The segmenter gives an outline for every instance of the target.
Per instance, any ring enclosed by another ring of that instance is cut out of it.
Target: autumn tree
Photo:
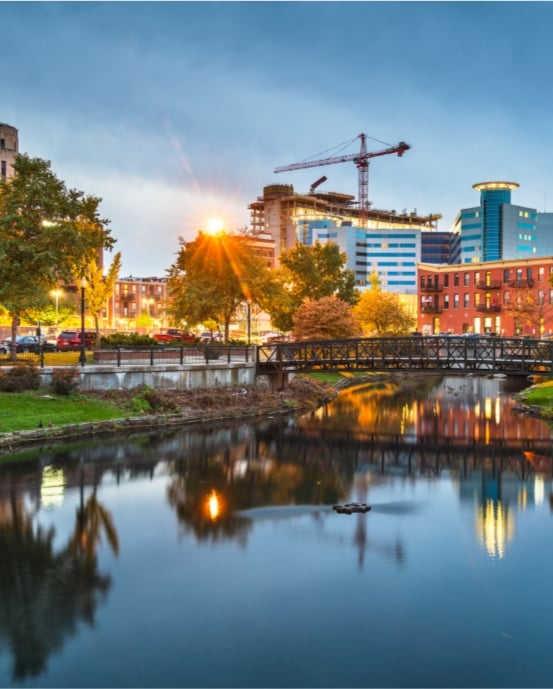
[[[540,336],[544,331],[546,327],[550,327],[553,322],[553,308],[548,304],[545,291],[536,291],[527,287],[521,287],[513,290],[511,294],[511,299],[504,307],[505,312],[509,314],[513,317],[515,326],[515,334],[531,334],[535,336]]]
[[[361,327],[353,312],[352,306],[346,302],[334,296],[328,296],[317,300],[307,300],[299,307],[294,316],[294,324],[292,334],[295,339],[303,340],[310,339],[335,339],[359,336],[361,332]]]
[[[71,282],[75,274],[82,274],[85,267],[103,248],[111,248],[114,242],[107,227],[109,221],[98,214],[101,199],[67,187],[52,171],[50,162],[20,154],[14,162],[14,177],[0,181],[0,303],[9,311],[12,321],[12,337],[15,342],[18,320],[25,310],[44,306],[48,301],[48,292],[61,282]]]
[[[86,304],[88,312],[93,316],[97,336],[96,340],[99,344],[99,317],[108,300],[112,297],[121,267],[121,253],[117,252],[114,256],[112,261],[105,275],[97,260],[93,259],[89,261],[84,271],[84,276],[87,282],[86,291]]]
[[[222,232],[212,236],[199,231],[198,237],[189,242],[180,239],[180,248],[176,260],[168,271],[168,292],[172,299],[168,311],[174,322],[194,325],[211,320],[223,325],[226,342],[228,340],[230,322],[240,304],[247,300],[256,304],[261,299],[267,275],[267,269],[262,261],[255,253],[248,235],[232,235]]]
[[[382,291],[377,274],[373,273],[370,277],[370,288],[362,293],[357,304],[354,308],[354,312],[362,326],[364,333],[369,335],[375,333],[380,336],[387,335],[400,335],[409,333],[415,325],[416,321],[401,301],[398,294]]]
[[[266,309],[270,314],[274,326],[284,331],[292,330],[294,320],[294,315],[305,299],[318,300],[332,295],[351,305],[355,304],[359,295],[355,287],[355,277],[353,271],[346,269],[347,254],[340,251],[338,244],[317,242],[311,246],[301,244],[281,254],[280,259],[281,268],[274,272],[271,283],[267,286],[270,299]]]

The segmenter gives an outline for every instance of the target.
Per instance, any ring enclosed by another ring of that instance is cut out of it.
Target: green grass
[[[332,385],[346,378],[365,377],[367,372],[347,372],[319,371],[315,371],[300,375],[325,383]]]
[[[41,422],[44,427],[87,422],[93,422],[119,418],[123,418],[128,415],[124,410],[99,400],[89,399],[85,396],[76,394],[68,396],[51,395],[40,392],[25,392],[21,393],[0,393],[0,433],[23,430],[39,429]]]
[[[517,395],[525,404],[542,407],[542,409],[545,414],[549,414],[553,413],[553,380],[547,380],[542,383],[536,384],[524,390]]]

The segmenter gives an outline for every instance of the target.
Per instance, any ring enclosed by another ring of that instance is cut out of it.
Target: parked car
[[[40,351],[47,352],[56,351],[57,349],[56,345],[38,338],[37,336],[31,335],[23,335],[21,336],[17,336],[15,346],[16,353],[39,353]],[[12,342],[10,337],[1,343],[0,348],[0,353],[6,354],[12,352]]]
[[[57,349],[61,351],[66,351],[79,350],[81,347],[81,331],[77,330],[64,330],[58,336],[56,342]],[[96,345],[97,337],[96,332],[92,331],[85,331],[85,348],[91,348]]]
[[[212,332],[206,331],[201,333],[200,338],[200,342],[203,344],[208,344],[214,342],[223,342],[223,337],[222,333],[218,332]]]
[[[195,343],[196,339],[194,335],[183,330],[173,328],[153,335],[155,340],[160,343],[170,343],[183,344],[181,343],[191,344]]]

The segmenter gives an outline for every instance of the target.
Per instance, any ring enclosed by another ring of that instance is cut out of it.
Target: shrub
[[[137,395],[133,397],[131,403],[133,411],[138,413],[159,412],[174,412],[178,411],[178,407],[170,395],[166,394],[162,391],[145,386],[141,388]]]
[[[102,336],[100,342],[100,346],[106,348],[119,346],[130,347],[136,347],[157,346],[157,341],[153,338],[147,335],[142,335],[138,333],[113,333],[107,336]]]
[[[20,392],[26,390],[35,390],[39,388],[41,379],[40,374],[34,362],[30,361],[16,362],[11,368],[4,372],[0,372],[0,391],[7,392]]]
[[[54,393],[61,395],[68,395],[76,389],[79,385],[80,379],[77,367],[71,367],[67,368],[58,368],[53,370],[52,373],[51,386]]]

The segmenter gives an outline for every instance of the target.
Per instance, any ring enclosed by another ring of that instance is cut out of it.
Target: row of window
[[[502,280],[505,285],[514,282],[533,281],[536,275],[538,281],[544,281],[546,278],[546,266],[538,266],[536,271],[533,267],[519,268],[515,269],[508,268],[503,270]],[[462,282],[464,286],[470,286],[471,282],[471,273],[469,272],[451,274],[447,273],[443,274],[443,287],[450,287],[450,277],[452,277],[452,286],[460,286],[462,276]],[[493,281],[491,271],[479,272],[481,271],[472,272],[474,286],[478,286],[484,283],[484,286],[491,286]],[[439,275],[420,276],[420,287],[440,287]],[[550,266],[547,278],[553,275],[553,266]]]
[[[472,306],[475,308],[481,305],[491,308],[501,306],[521,305],[529,301],[529,295],[525,294],[513,293],[506,291],[503,294],[502,301],[495,298],[490,294],[482,295],[479,293],[472,294]],[[459,308],[461,295],[457,294],[452,294],[452,300],[449,294],[443,295],[443,300],[441,305],[438,297],[421,297],[420,302],[422,307],[430,305],[437,307],[442,306],[443,309],[449,309],[451,304],[454,309]],[[540,290],[536,293],[534,302],[534,297],[531,298],[532,303],[536,305],[545,305],[548,298],[548,305],[553,305],[553,288],[548,291]],[[471,296],[468,292],[463,294],[463,308],[470,308],[471,304]]]

